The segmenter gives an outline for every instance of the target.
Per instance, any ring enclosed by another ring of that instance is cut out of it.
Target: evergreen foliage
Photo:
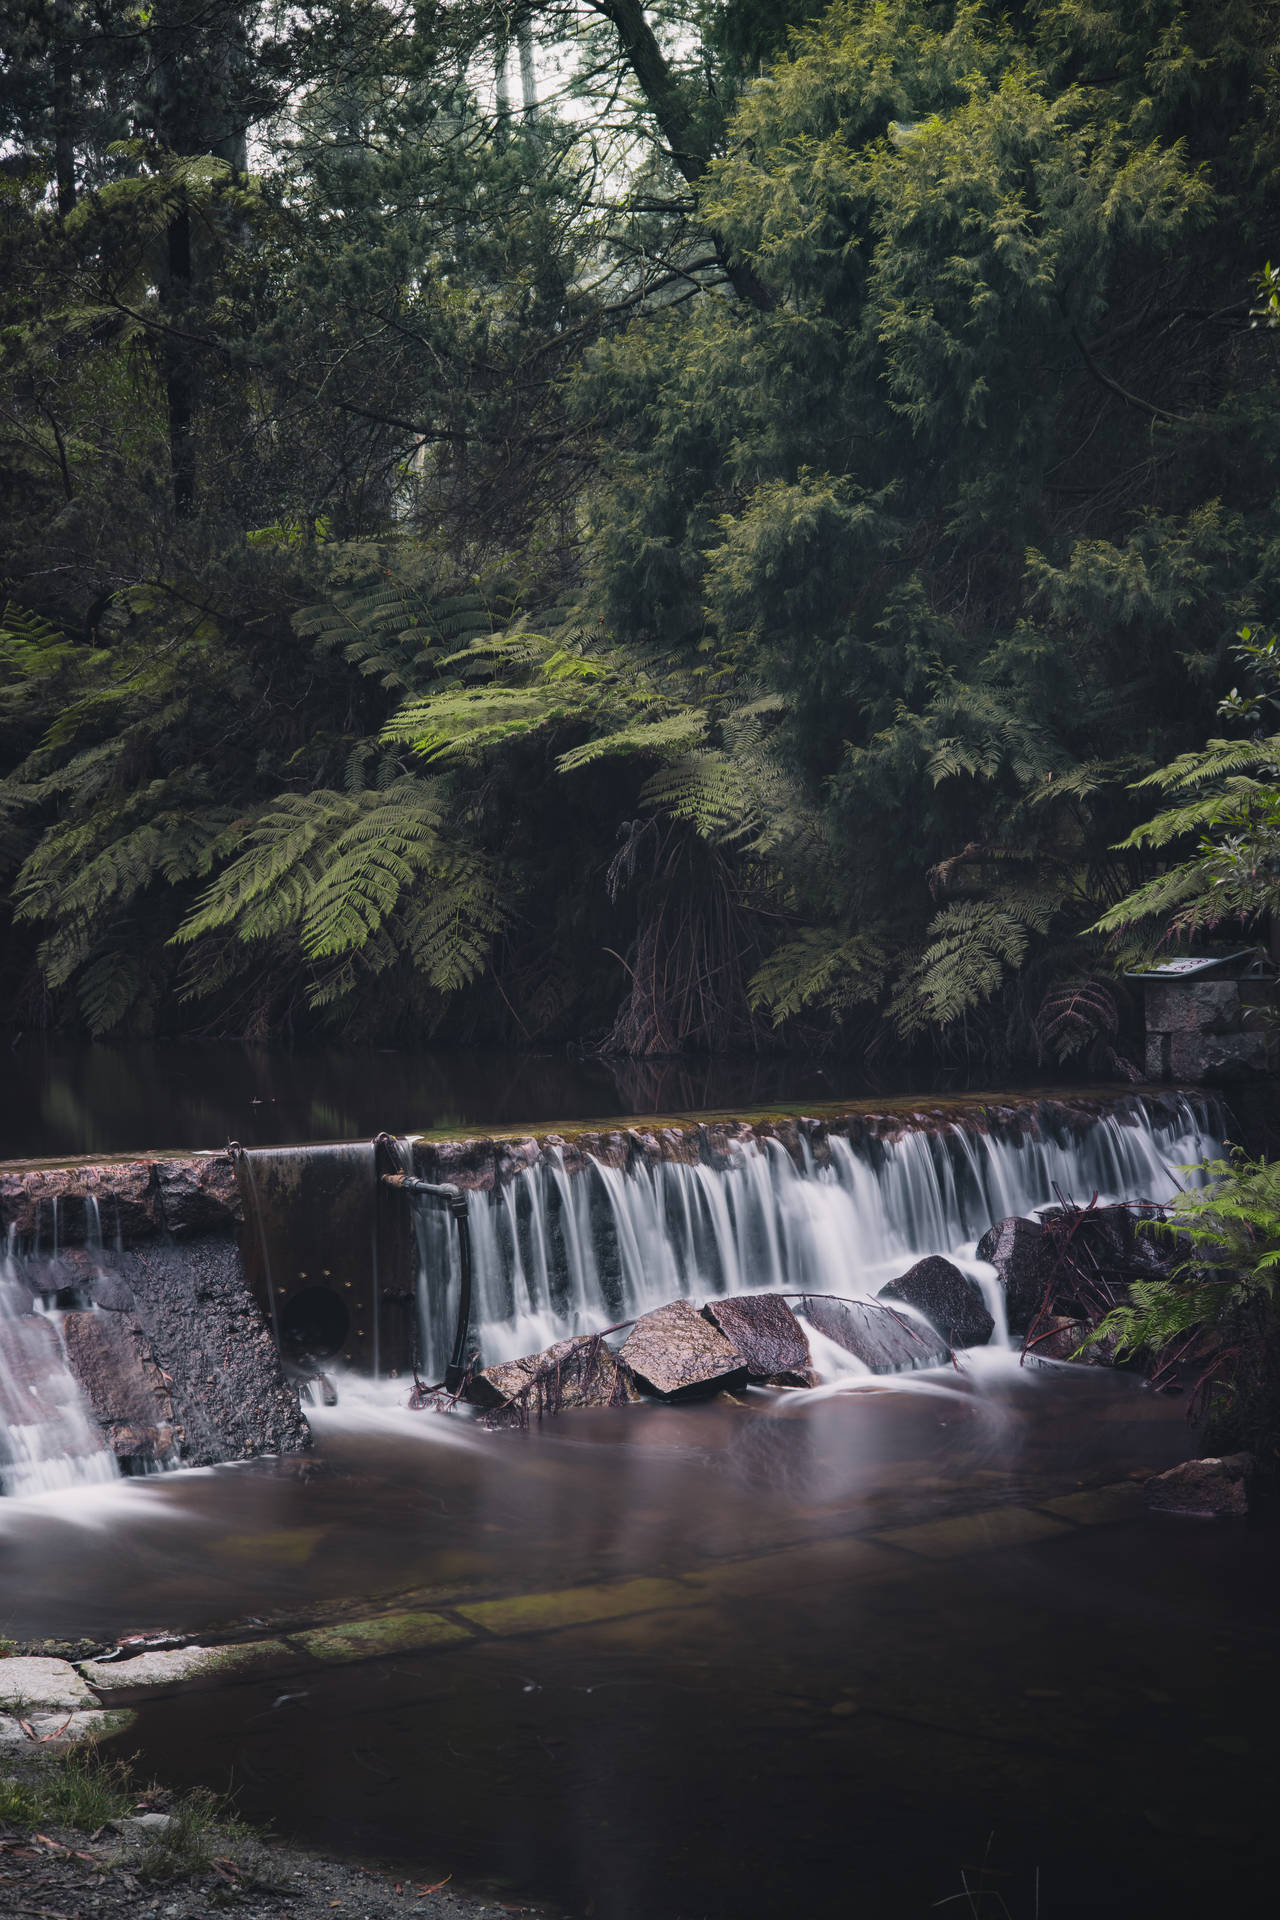
[[[961,0],[549,5],[529,12],[339,0],[285,14],[175,0],[146,9],[5,8],[13,51],[0,83],[0,580],[0,884],[6,888],[3,981],[17,1023],[108,1031],[337,1032],[569,1040],[639,1051],[820,1041],[922,1073],[997,1074],[1053,1059],[1122,1072],[1128,1009],[1108,984],[1104,939],[1246,919],[1274,883],[1276,740],[1251,709],[1252,739],[1198,747],[1230,683],[1230,636],[1274,606],[1277,354],[1270,221],[1277,185],[1276,0],[1101,8],[1045,0],[1003,11]],[[541,70],[540,97],[513,97],[517,42]]]

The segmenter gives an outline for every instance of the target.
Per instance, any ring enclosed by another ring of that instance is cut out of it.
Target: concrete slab
[[[519,1596],[458,1606],[455,1611],[492,1634],[509,1635],[560,1629],[662,1608],[687,1607],[705,1601],[705,1595],[690,1586],[670,1580],[641,1577],[615,1583]]]
[[[903,1563],[887,1549],[862,1540],[841,1540],[788,1548],[777,1553],[703,1567],[684,1576],[688,1583],[706,1597],[745,1598],[785,1591],[794,1592],[815,1583],[837,1582],[853,1590],[862,1583],[903,1577]]]
[[[294,1645],[305,1649],[314,1659],[329,1664],[343,1664],[375,1658],[384,1654],[422,1650],[466,1640],[472,1637],[470,1629],[437,1613],[422,1611],[400,1613],[313,1630],[291,1636]]]
[[[1136,1517],[1146,1510],[1142,1484],[1134,1482],[1121,1482],[1095,1489],[1087,1489],[1038,1503],[1042,1510],[1081,1525],[1108,1524]]]
[[[1018,1507],[1002,1507],[876,1533],[874,1541],[933,1559],[942,1559],[1027,1544],[1067,1532],[1066,1523],[1049,1514]]]

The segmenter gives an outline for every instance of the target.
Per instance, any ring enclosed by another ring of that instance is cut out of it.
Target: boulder
[[[1249,1489],[1255,1463],[1251,1453],[1236,1454],[1187,1461],[1147,1481],[1144,1490],[1147,1504],[1155,1510],[1208,1517],[1245,1515],[1249,1509]]]
[[[1055,1254],[1052,1241],[1037,1222],[1016,1216],[1004,1219],[988,1230],[977,1243],[977,1257],[994,1265],[1005,1294],[1008,1325],[1011,1333],[1025,1333],[1038,1310],[1054,1263]]]
[[[743,1357],[726,1337],[699,1314],[688,1300],[678,1299],[639,1318],[618,1355],[642,1386],[664,1398],[685,1397],[716,1391],[743,1383],[748,1371]]]
[[[96,1312],[68,1312],[62,1323],[68,1362],[119,1459],[148,1464],[163,1460],[172,1452],[174,1441],[173,1405],[166,1379],[152,1356],[144,1331],[132,1314]]]
[[[897,1311],[887,1303],[871,1300],[838,1299],[830,1296],[806,1296],[800,1303],[801,1310],[815,1329],[860,1360],[875,1374],[944,1365],[950,1359],[950,1349],[933,1328]]]
[[[490,1412],[510,1410],[514,1418],[491,1424],[526,1424],[530,1416],[537,1418],[571,1409],[622,1405],[639,1398],[624,1369],[599,1334],[563,1340],[540,1353],[480,1370],[467,1386],[466,1399]]]
[[[881,1288],[877,1297],[910,1305],[924,1315],[953,1348],[986,1345],[994,1329],[994,1321],[977,1283],[947,1259],[934,1255],[918,1261],[908,1272]]]
[[[805,1332],[783,1298],[775,1294],[731,1295],[707,1302],[702,1315],[719,1330],[743,1358],[750,1378],[770,1384],[807,1387],[817,1383]]]

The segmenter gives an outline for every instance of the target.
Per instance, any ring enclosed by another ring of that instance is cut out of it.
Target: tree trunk
[[[197,374],[190,345],[175,331],[183,325],[190,304],[192,275],[190,214],[185,205],[169,226],[167,234],[167,265],[161,297],[174,331],[165,336],[164,364],[174,510],[179,518],[188,518],[194,507],[196,460],[195,423]]]
[[[704,132],[699,128],[684,89],[663,54],[639,0],[593,0],[599,11],[614,25],[624,55],[656,119],[661,136],[676,167],[691,186],[696,186],[706,173],[711,157]],[[776,303],[748,264],[733,258],[730,251],[713,232],[723,268],[740,299],[766,312]]]

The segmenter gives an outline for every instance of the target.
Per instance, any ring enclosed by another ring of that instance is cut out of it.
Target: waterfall
[[[6,1495],[25,1495],[117,1479],[119,1467],[67,1362],[59,1313],[39,1311],[32,1289],[25,1281],[11,1228],[0,1260],[0,1487]]]
[[[1150,1107],[1135,1098],[1120,1111],[1060,1127],[976,1132],[957,1124],[902,1132],[889,1139],[857,1139],[830,1132],[821,1157],[802,1135],[797,1160],[778,1139],[735,1141],[727,1166],[643,1158],[622,1170],[589,1155],[585,1171],[568,1172],[561,1151],[549,1145],[532,1165],[467,1201],[474,1265],[473,1338],[485,1365],[520,1357],[568,1336],[609,1328],[674,1298],[763,1291],[870,1295],[926,1254],[945,1254],[982,1281],[1000,1333],[1005,1317],[992,1271],[974,1258],[975,1244],[987,1227],[1010,1215],[1030,1215],[1059,1201],[1170,1201],[1187,1178],[1174,1170],[1221,1153],[1210,1110],[1183,1099]],[[441,1379],[453,1332],[458,1286],[457,1234],[440,1206],[420,1201],[414,1208],[419,1264],[420,1363],[427,1379]]]

